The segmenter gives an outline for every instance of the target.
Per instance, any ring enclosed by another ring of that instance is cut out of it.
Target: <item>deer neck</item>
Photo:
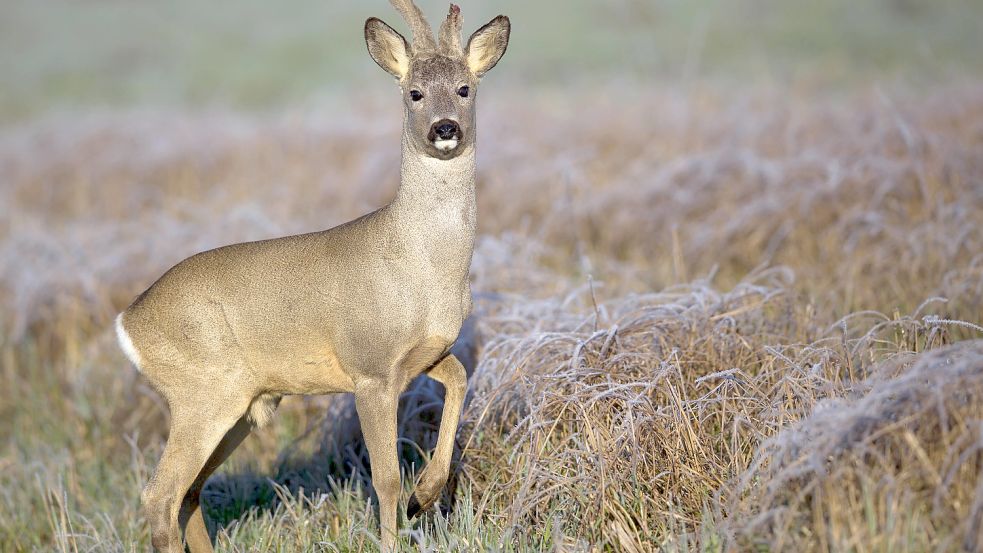
[[[473,145],[452,160],[441,160],[428,156],[414,148],[404,132],[402,143],[401,170],[400,186],[390,207],[400,224],[406,228],[420,228],[439,229],[444,239],[465,238],[467,248],[472,248],[475,229],[476,200],[475,195],[475,153]]]

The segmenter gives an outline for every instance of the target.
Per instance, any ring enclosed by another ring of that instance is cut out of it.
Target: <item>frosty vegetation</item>
[[[480,235],[472,269],[476,314],[459,347],[470,356],[471,377],[451,486],[437,510],[405,528],[400,541],[410,551],[700,551],[760,550],[952,551],[983,546],[983,88],[964,84],[922,94],[877,90],[832,96],[765,89],[642,89],[612,85],[575,96],[504,88],[481,100],[478,186]],[[192,253],[223,244],[327,228],[386,203],[398,182],[398,114],[391,94],[348,99],[345,107],[262,116],[212,111],[131,111],[48,118],[2,131],[0,144],[0,550],[145,551],[150,539],[137,499],[166,438],[167,408],[117,350],[111,328],[112,317],[167,268]],[[367,458],[348,397],[285,399],[274,425],[250,438],[204,489],[206,511],[221,551],[359,551],[376,547]],[[441,392],[433,383],[419,383],[404,397],[400,426],[406,490],[435,442]]]

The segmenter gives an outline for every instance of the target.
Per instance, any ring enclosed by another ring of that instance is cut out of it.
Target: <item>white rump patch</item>
[[[122,322],[123,313],[120,313],[115,320],[115,328],[119,345],[126,356],[137,369],[141,371],[141,358],[133,343],[125,329]]]
[[[449,151],[457,147],[458,143],[458,139],[448,139],[446,140],[437,140],[433,143],[437,149],[443,151]]]

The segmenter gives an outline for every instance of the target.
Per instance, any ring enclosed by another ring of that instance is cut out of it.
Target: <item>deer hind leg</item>
[[[200,504],[200,495],[205,483],[210,476],[234,451],[251,432],[253,425],[246,416],[242,416],[225,435],[200,472],[184,498],[179,519],[185,523],[185,539],[191,553],[213,553],[213,548],[207,531]]]
[[[253,400],[246,415],[240,417],[232,429],[228,431],[203,468],[185,496],[181,511],[180,520],[185,529],[185,540],[191,553],[212,553],[213,549],[200,505],[200,494],[206,482],[211,475],[235,450],[254,428],[260,428],[268,424],[281,398],[273,395],[263,394]]]
[[[213,398],[192,401],[185,397],[187,407],[176,407],[172,404],[172,417],[170,433],[164,451],[153,476],[141,494],[141,501],[151,527],[151,538],[154,548],[163,553],[183,553],[184,549],[181,529],[181,512],[185,497],[205,467],[213,453],[226,435],[243,415],[249,402],[222,402]]]
[[[456,434],[467,388],[467,371],[455,356],[448,355],[430,370],[426,375],[442,384],[445,388],[445,398],[435,453],[421,475],[407,506],[407,516],[411,518],[421,511],[427,509],[436,501],[447,482]]]
[[[393,552],[397,530],[396,523],[396,511],[401,486],[396,444],[397,438],[397,413],[398,393],[383,386],[376,386],[369,382],[361,382],[355,389],[356,408],[370,459],[372,484],[378,498],[382,548],[383,553]]]

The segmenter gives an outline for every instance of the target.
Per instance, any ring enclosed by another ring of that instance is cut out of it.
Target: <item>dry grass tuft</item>
[[[741,540],[749,546],[759,541],[778,551],[796,542],[814,550],[847,550],[861,547],[889,551],[959,550],[976,551],[983,545],[981,527],[983,513],[983,373],[983,340],[972,340],[916,356],[902,355],[877,367],[873,374],[843,395],[819,402],[806,419],[763,443],[750,469],[741,478],[741,490],[747,497],[735,496],[734,512],[747,518],[738,527]]]

